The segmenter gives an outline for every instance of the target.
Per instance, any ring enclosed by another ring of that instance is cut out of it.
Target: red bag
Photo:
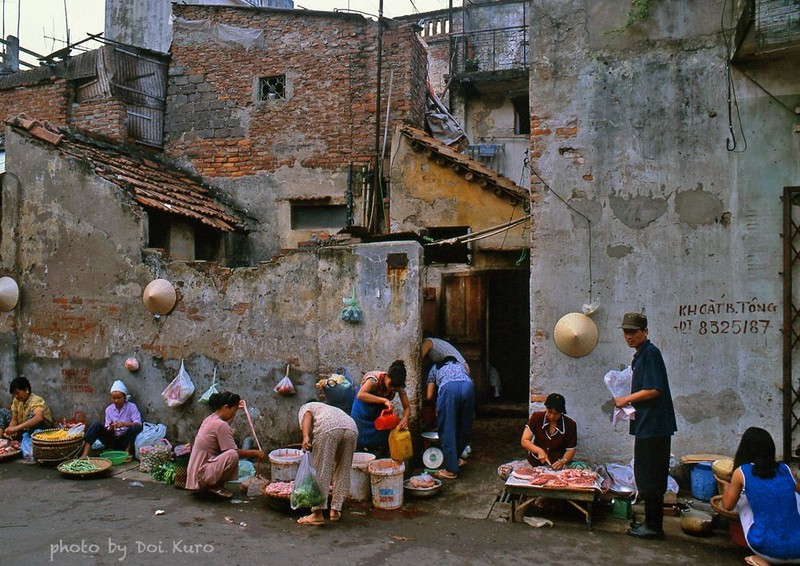
[[[387,408],[382,411],[380,416],[374,421],[375,428],[378,430],[388,430],[396,428],[400,422],[400,418],[394,413],[392,409]]]

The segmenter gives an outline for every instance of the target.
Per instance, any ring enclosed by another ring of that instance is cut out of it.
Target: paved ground
[[[262,498],[232,502],[203,499],[153,481],[129,466],[114,467],[110,477],[85,480],[63,479],[55,469],[13,461],[0,463],[1,502],[0,513],[0,565],[56,564],[74,565],[115,564],[236,564],[247,565],[299,563],[368,565],[383,564],[469,565],[532,562],[587,564],[742,564],[747,551],[732,544],[723,524],[708,538],[693,538],[681,533],[677,517],[666,518],[667,541],[639,541],[624,534],[628,522],[613,518],[607,506],[596,512],[595,528],[589,531],[581,514],[568,508],[549,512],[546,516],[555,522],[554,527],[536,529],[524,523],[509,522],[510,505],[495,501],[503,486],[494,472],[498,464],[518,456],[514,442],[502,442],[504,433],[495,429],[506,424],[489,421],[476,423],[476,429],[486,441],[473,443],[474,454],[459,480],[448,482],[439,497],[423,500],[406,500],[402,510],[375,510],[368,504],[349,504],[340,523],[319,528],[297,525],[297,516],[269,509]]]

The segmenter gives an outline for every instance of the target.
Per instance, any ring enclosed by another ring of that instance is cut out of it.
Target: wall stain
[[[702,391],[691,395],[674,397],[673,401],[676,410],[689,423],[696,424],[709,419],[717,418],[721,424],[734,424],[748,412],[739,393],[734,388],[727,388],[715,393],[707,391]]]
[[[704,190],[702,183],[698,183],[696,189],[678,193],[675,198],[675,210],[679,217],[681,222],[687,224],[692,227],[717,223],[723,215],[723,203],[717,196]]]
[[[629,227],[635,229],[640,229],[645,227],[666,213],[667,209],[667,199],[648,196],[636,196],[627,198],[619,196],[610,196],[609,203],[611,208],[616,218]]]
[[[614,246],[610,245],[606,247],[606,252],[609,257],[614,258],[620,258],[624,257],[629,254],[633,251],[633,247],[626,245],[618,245]]]

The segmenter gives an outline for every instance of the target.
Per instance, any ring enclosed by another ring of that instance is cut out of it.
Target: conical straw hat
[[[176,303],[176,291],[170,282],[164,279],[157,279],[150,282],[146,287],[143,294],[143,301],[148,311],[155,314],[166,314],[170,312]]]
[[[557,323],[554,329],[554,340],[560,351],[570,356],[578,358],[587,355],[596,347],[599,337],[598,330],[593,320],[589,317],[580,313],[569,313],[561,318]]]
[[[15,280],[10,277],[5,276],[5,277],[0,278],[0,310],[5,311],[11,311],[16,307],[19,296],[19,289]]]

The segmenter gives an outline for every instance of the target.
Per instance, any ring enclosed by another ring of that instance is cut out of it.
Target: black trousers
[[[640,498],[645,502],[645,523],[652,529],[659,530],[663,529],[663,497],[666,491],[669,468],[671,436],[664,437],[635,438],[634,453],[634,474]]]

